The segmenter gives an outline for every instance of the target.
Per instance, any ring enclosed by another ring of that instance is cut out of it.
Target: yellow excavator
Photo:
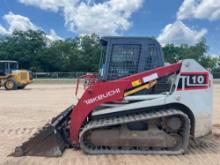
[[[24,89],[28,84],[32,83],[32,75],[30,71],[25,70],[21,69],[20,71],[18,63],[17,61],[2,60],[4,61],[0,61],[0,87],[2,87],[4,86],[6,90],[11,90]]]

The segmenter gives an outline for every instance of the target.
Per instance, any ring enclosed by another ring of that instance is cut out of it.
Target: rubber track
[[[173,109],[168,109],[170,110],[162,110],[155,112],[148,112],[137,114],[128,115],[124,116],[119,116],[103,119],[95,120],[90,122],[86,125],[84,127],[80,134],[80,148],[85,152],[89,154],[160,154],[173,155],[180,154],[185,152],[188,146],[190,133],[190,121],[187,115],[185,114],[181,111]],[[173,115],[180,115],[184,118],[185,122],[185,126],[184,130],[185,134],[183,136],[183,143],[182,147],[179,148],[179,150],[172,150],[174,151],[162,149],[164,150],[150,150],[148,149],[135,147],[127,148],[126,149],[122,147],[118,148],[114,148],[97,146],[89,146],[85,143],[84,136],[87,132],[93,129],[101,128],[104,127],[117,125],[121,124],[125,124],[131,122],[143,121],[146,120],[158,118],[171,116]]]

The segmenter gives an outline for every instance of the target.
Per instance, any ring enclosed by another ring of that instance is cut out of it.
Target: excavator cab
[[[0,61],[0,76],[4,76],[11,73],[13,71],[18,70],[19,66],[17,62],[15,61]]]
[[[101,60],[100,59],[99,73],[100,79],[107,80],[113,80],[117,79],[148,70],[159,67],[164,65],[163,53],[160,45],[155,39],[147,37],[103,37],[101,40],[102,47]]]

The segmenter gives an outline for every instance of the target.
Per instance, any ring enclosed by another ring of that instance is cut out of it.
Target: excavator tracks
[[[146,112],[121,116],[117,116],[106,118],[99,119],[90,121],[87,125],[85,125],[80,134],[80,148],[85,152],[89,154],[163,154],[172,155],[184,153],[187,148],[189,142],[190,130],[190,121],[187,115],[182,112],[182,111],[174,109],[171,109],[167,110],[162,110],[155,112]],[[144,121],[148,120],[166,118],[172,116],[179,116],[183,119],[183,123],[184,123],[181,129],[181,145],[178,145],[178,147],[169,148],[167,147],[144,147],[140,145],[138,146],[114,146],[96,145],[91,143],[91,140],[89,140],[88,135],[93,131],[98,130],[104,128],[108,129],[109,127],[113,127],[119,125],[128,124],[128,123]]]

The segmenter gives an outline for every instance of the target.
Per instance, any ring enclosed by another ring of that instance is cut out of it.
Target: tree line
[[[28,31],[14,31],[11,36],[2,37],[0,40],[0,60],[15,60],[19,62],[21,68],[28,69],[34,72],[73,72],[77,71],[86,72],[93,72],[97,71],[97,67],[99,63],[100,54],[101,48],[99,41],[100,40],[98,36],[94,34],[93,35],[71,38],[63,40],[58,40],[53,42],[47,39],[45,33],[41,31],[36,31],[30,30]]]
[[[6,36],[0,38],[0,60],[17,60],[22,68],[30,70],[34,72],[96,72],[98,69],[99,61],[101,52],[100,37],[94,34],[82,36],[78,37],[68,38],[64,40],[52,41],[48,40],[45,33],[41,31],[36,31],[31,30],[27,31],[14,31],[12,35]],[[164,56],[166,62],[171,63],[184,59],[188,58],[192,58],[196,60],[201,63],[204,67],[212,69],[216,68],[219,59],[211,57],[206,55],[208,50],[205,40],[203,39],[197,44],[193,46],[185,45],[176,46],[173,44],[169,44],[163,47]]]

